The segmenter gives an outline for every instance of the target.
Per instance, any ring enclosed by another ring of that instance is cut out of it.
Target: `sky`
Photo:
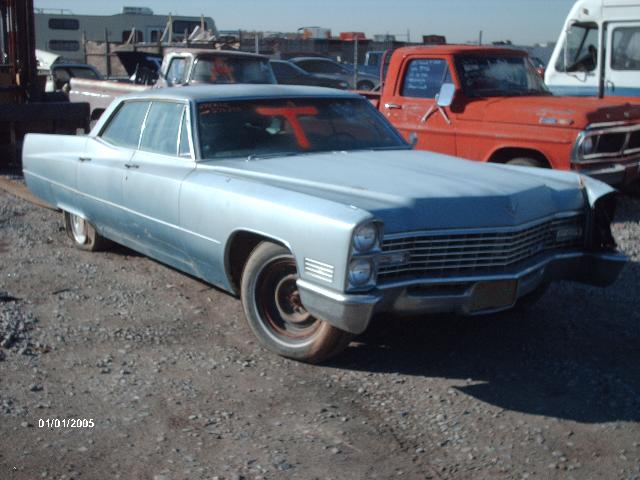
[[[93,14],[104,15],[120,13],[123,5],[149,7],[157,14],[191,15],[212,17],[220,30],[230,30],[234,29],[294,32],[300,27],[315,26],[330,28],[334,36],[343,31],[364,31],[368,36],[387,33],[396,35],[398,40],[405,40],[408,29],[412,41],[420,41],[422,35],[431,34],[445,35],[450,43],[461,43],[478,40],[479,30],[483,30],[483,42],[510,40],[515,44],[528,45],[556,40],[574,0],[212,0],[129,0],[125,2],[114,0],[101,2],[81,0],[34,0],[35,8],[58,9],[67,9],[76,14]]]

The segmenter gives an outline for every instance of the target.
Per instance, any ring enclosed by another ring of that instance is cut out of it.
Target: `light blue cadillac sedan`
[[[366,330],[373,315],[382,312],[413,315],[446,312],[474,315],[499,311],[536,299],[554,280],[571,280],[604,287],[615,280],[627,259],[617,251],[609,226],[616,206],[612,188],[595,180],[565,172],[473,162],[412,149],[367,100],[350,92],[308,87],[229,85],[159,89],[116,99],[88,136],[28,134],[23,149],[24,176],[31,192],[62,210],[69,235],[78,248],[94,251],[104,247],[109,239],[240,296],[250,328],[265,346],[282,356],[317,363],[344,350],[352,336]]]

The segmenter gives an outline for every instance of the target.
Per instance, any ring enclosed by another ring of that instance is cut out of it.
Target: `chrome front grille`
[[[489,274],[505,272],[551,251],[565,250],[580,247],[584,241],[584,215],[571,215],[514,228],[486,230],[469,232],[428,232],[411,235],[392,235],[384,238],[382,246],[382,256],[391,256],[404,259],[402,264],[386,265],[381,261],[378,270],[378,282],[393,280],[424,277],[433,278]],[[562,232],[578,231],[582,232],[578,238],[561,238]]]
[[[626,125],[601,128],[596,126],[592,126],[581,135],[577,144],[576,158],[579,163],[586,163],[600,161],[608,159],[619,159],[640,154],[640,124],[630,124]]]

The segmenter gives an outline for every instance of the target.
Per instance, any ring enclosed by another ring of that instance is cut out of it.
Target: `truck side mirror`
[[[436,98],[437,105],[440,107],[449,107],[453,102],[456,88],[454,84],[450,83],[443,83],[441,87],[440,91]]]

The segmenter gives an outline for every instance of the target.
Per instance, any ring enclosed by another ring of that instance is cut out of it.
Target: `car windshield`
[[[457,71],[465,93],[469,97],[536,95],[550,95],[549,91],[544,84],[543,80],[536,71],[527,57],[521,56],[484,55],[480,56],[463,56],[456,58]]]
[[[195,83],[230,84],[240,83],[255,84],[271,84],[276,83],[271,67],[268,60],[252,57],[245,58],[236,56],[214,55],[202,56],[196,59],[191,81]]]
[[[286,155],[327,151],[363,150],[368,149],[396,149],[411,148],[366,99],[323,98],[303,99],[274,99],[242,101],[207,102],[198,104],[198,120],[201,155],[206,159],[237,157],[252,157]]]

